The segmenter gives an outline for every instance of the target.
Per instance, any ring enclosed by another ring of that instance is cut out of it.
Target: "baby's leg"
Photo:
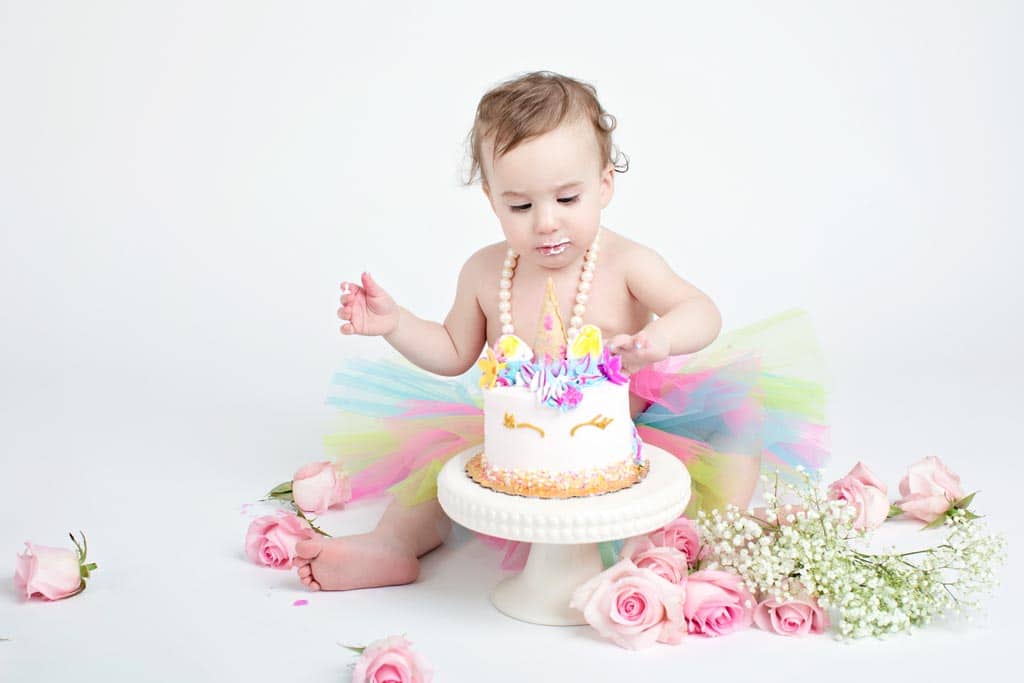
[[[693,482],[695,495],[686,513],[693,514],[699,508],[707,511],[733,504],[743,510],[749,506],[760,476],[763,439],[759,424],[749,424],[739,429],[732,429],[725,425],[720,417],[714,416],[689,423],[687,428],[691,437],[708,443],[713,452],[699,456],[704,463],[700,465],[701,477]]]
[[[720,430],[710,433],[705,439],[714,450],[714,466],[717,476],[716,488],[720,493],[721,499],[717,501],[707,501],[717,508],[731,503],[744,510],[749,506],[760,477],[761,463],[762,435],[758,429],[749,429],[737,432],[725,430]]]
[[[450,532],[451,524],[436,499],[409,508],[396,500],[391,502],[374,531],[368,534],[326,539],[317,538],[299,543],[296,548],[295,566],[303,583],[314,590],[343,590],[405,584],[415,581],[419,572],[418,558],[442,544]]]

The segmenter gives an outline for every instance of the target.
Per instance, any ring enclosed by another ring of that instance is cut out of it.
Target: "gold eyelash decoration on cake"
[[[504,418],[504,426],[509,429],[526,428],[536,430],[542,438],[545,436],[544,430],[530,423],[517,423],[513,415],[509,413],[505,413]]]
[[[576,430],[584,426],[594,426],[604,430],[613,420],[613,418],[603,417],[599,414],[587,422],[582,423],[575,426],[571,429],[570,434],[571,437],[575,435]]]

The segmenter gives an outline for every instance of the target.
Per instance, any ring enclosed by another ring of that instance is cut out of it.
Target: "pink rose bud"
[[[292,494],[295,504],[306,513],[321,515],[333,506],[343,504],[352,498],[352,491],[348,477],[328,461],[306,464],[294,474],[292,484]]]
[[[602,635],[624,648],[637,649],[651,646],[656,642],[675,644],[680,642],[685,632],[683,617],[683,603],[686,591],[684,586],[670,583],[650,570],[639,568],[628,559],[624,559],[579,587],[573,594],[570,606],[583,612],[585,620]]]
[[[808,633],[819,634],[823,633],[828,625],[827,615],[814,598],[803,593],[789,601],[780,603],[773,598],[768,598],[756,606],[753,616],[754,622],[760,629],[784,636],[801,636]]]
[[[686,555],[689,566],[695,566],[700,550],[700,542],[696,523],[685,516],[681,516],[664,527],[655,531],[648,535],[654,545],[674,548],[682,552]]]
[[[56,600],[70,596],[80,591],[84,586],[79,555],[71,549],[42,546],[25,541],[26,553],[18,555],[15,573],[15,583],[28,599],[37,594],[49,600]]]
[[[890,505],[887,493],[887,486],[876,477],[862,462],[858,462],[847,475],[831,484],[828,489],[828,498],[834,500],[844,500],[856,510],[856,516],[853,523],[856,530],[871,530],[881,526],[886,519],[890,510]]]
[[[352,676],[353,683],[430,683],[433,673],[428,663],[418,654],[412,650],[410,641],[400,636],[392,636],[375,642],[366,647],[355,664]]]
[[[716,570],[701,570],[690,575],[687,581],[684,608],[684,615],[689,633],[707,636],[717,636],[724,635],[746,628],[751,624],[754,605],[753,597],[742,585],[742,577],[733,573]]]
[[[685,553],[673,547],[656,546],[648,537],[642,536],[628,540],[621,551],[622,558],[631,560],[637,567],[649,569],[671,583],[676,584],[684,584],[688,574],[688,559]]]
[[[958,475],[952,472],[938,457],[928,456],[910,467],[898,486],[902,498],[895,503],[905,514],[929,523],[944,515],[956,501],[962,499],[965,495]]]
[[[253,520],[247,531],[245,543],[246,554],[255,563],[279,569],[290,569],[295,555],[295,547],[299,541],[313,538],[314,532],[308,522],[293,514],[282,512],[272,515],[266,515]]]

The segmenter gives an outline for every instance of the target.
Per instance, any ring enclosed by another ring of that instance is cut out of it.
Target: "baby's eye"
[[[514,211],[520,212],[528,210],[532,205],[528,203],[527,204],[517,205],[510,206],[511,210]]]
[[[559,203],[568,204],[574,203],[578,200],[580,195],[575,195],[575,196],[564,198],[559,198],[558,201]]]

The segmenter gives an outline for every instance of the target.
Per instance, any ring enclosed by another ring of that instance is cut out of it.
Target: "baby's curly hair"
[[[525,74],[505,82],[487,92],[479,101],[473,126],[468,137],[472,163],[466,185],[474,184],[478,177],[486,184],[481,162],[483,143],[486,138],[493,138],[494,157],[498,158],[529,139],[549,132],[567,120],[583,119],[591,123],[597,137],[602,168],[605,163],[611,163],[615,171],[622,173],[629,169],[629,159],[612,142],[612,132],[617,126],[616,118],[604,110],[597,98],[596,89],[591,84],[549,71],[537,71]]]

